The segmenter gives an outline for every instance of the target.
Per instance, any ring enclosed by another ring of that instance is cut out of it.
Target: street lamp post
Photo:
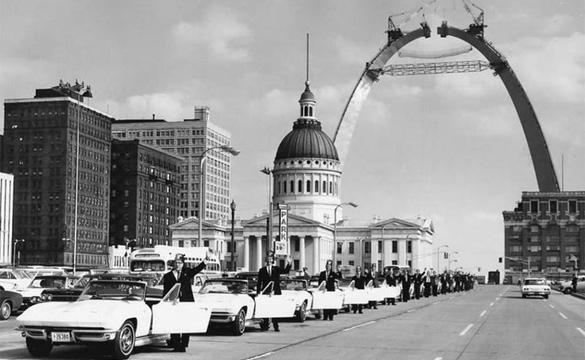
[[[273,221],[273,206],[272,199],[271,180],[270,175],[273,171],[267,167],[265,167],[259,171],[268,176],[268,218],[267,231],[266,238],[267,236],[266,247],[267,252],[272,250],[271,241],[272,241]]]
[[[442,247],[449,248],[449,245],[442,245],[437,248],[437,271],[440,272],[440,255],[441,251],[440,250]]]
[[[358,207],[358,204],[357,204],[353,202],[345,202],[347,203],[342,203],[338,205],[334,208],[334,227],[333,238],[334,242],[333,253],[333,263],[335,266],[337,265],[336,260],[337,240],[336,241],[337,225],[337,210],[338,208],[343,206],[344,205],[349,205],[353,207]],[[343,249],[343,245],[342,244],[342,249]],[[342,256],[343,254],[343,250],[342,251]]]
[[[199,200],[198,233],[198,237],[197,246],[202,246],[202,221],[204,216],[205,218],[206,209],[204,201],[205,198],[204,193],[204,189],[205,173],[203,165],[205,161],[207,152],[211,150],[218,149],[225,152],[229,153],[234,156],[236,156],[241,152],[231,146],[225,145],[224,145],[207,148],[202,154],[199,160],[200,177],[199,186]]]
[[[80,136],[81,114],[81,107],[80,98],[86,97],[91,98],[93,97],[89,85],[83,93],[77,92],[76,100],[77,104],[77,115],[76,138],[76,160],[75,175],[74,210],[74,223],[73,246],[73,274],[76,275],[77,253],[78,227],[78,208],[79,186],[79,174],[80,152]]]
[[[19,243],[23,243],[27,240],[23,239],[16,239],[14,240],[13,257],[14,267],[18,266],[17,265],[17,247]],[[18,254],[20,254],[20,251],[18,251]]]
[[[235,271],[235,239],[234,230],[235,216],[236,204],[234,200],[233,199],[230,205],[231,209],[231,267],[230,265],[231,271]]]

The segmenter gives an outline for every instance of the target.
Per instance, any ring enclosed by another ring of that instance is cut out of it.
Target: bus
[[[176,254],[185,254],[185,267],[196,267],[208,255],[207,268],[203,272],[210,274],[221,274],[221,268],[218,256],[211,248],[205,247],[177,247],[162,245],[157,245],[152,248],[145,248],[137,249],[130,254],[129,263],[129,270],[130,274],[135,274],[154,273],[160,277],[172,269]]]

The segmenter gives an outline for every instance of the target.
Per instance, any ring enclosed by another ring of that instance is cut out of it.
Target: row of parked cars
[[[165,341],[170,333],[204,333],[213,328],[222,328],[234,335],[242,335],[248,326],[257,326],[266,331],[269,327],[268,318],[290,318],[303,323],[309,315],[319,318],[324,309],[348,309],[353,304],[366,304],[370,301],[382,301],[399,296],[400,288],[387,286],[384,282],[380,287],[373,287],[372,282],[363,290],[355,289],[352,281],[344,280],[335,292],[327,292],[323,283],[312,286],[309,280],[297,278],[283,278],[281,282],[282,296],[272,296],[273,282],[258,293],[256,286],[258,273],[241,273],[231,277],[217,277],[201,273],[193,284],[198,290],[192,303],[178,302],[179,284],[164,296],[158,278],[146,275],[110,274],[96,274],[83,276],[72,286],[45,288],[32,306],[32,297],[27,309],[17,319],[17,328],[25,337],[28,350],[34,356],[47,356],[54,346],[72,344],[103,344],[109,347],[113,356],[120,359],[128,359],[135,347]],[[50,279],[39,277],[38,282]],[[57,277],[52,278],[54,285]]]

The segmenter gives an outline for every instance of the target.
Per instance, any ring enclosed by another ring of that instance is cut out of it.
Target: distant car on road
[[[22,270],[15,268],[0,268],[0,290],[12,290],[25,288],[31,283],[33,278],[28,274]]]
[[[546,282],[546,278],[527,278],[522,282],[521,286],[522,297],[525,298],[529,296],[542,296],[547,300],[551,292],[550,286]]]

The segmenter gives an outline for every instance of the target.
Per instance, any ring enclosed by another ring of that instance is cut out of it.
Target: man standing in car
[[[177,254],[175,257],[173,270],[165,274],[163,278],[163,294],[165,295],[172,289],[175,284],[180,283],[179,301],[184,302],[193,302],[194,300],[191,284],[195,275],[204,269],[209,259],[207,255],[199,265],[194,268],[188,268],[184,267],[185,256],[182,254]],[[186,352],[189,342],[189,334],[171,334],[171,339],[167,344],[172,347],[174,352]]]
[[[280,280],[280,274],[288,274],[291,268],[292,262],[292,258],[289,256],[287,256],[287,264],[284,269],[282,269],[274,264],[274,252],[269,252],[266,257],[266,266],[260,268],[258,275],[257,294],[261,294],[262,290],[271,282],[273,282],[273,295],[281,295]],[[278,321],[275,317],[272,321],[275,331],[280,331]]]
[[[332,266],[333,263],[332,260],[327,260],[326,265],[326,270],[321,272],[319,276],[319,284],[325,281],[325,287],[327,291],[336,291],[336,280],[341,278],[341,274],[339,266],[336,272],[333,271]],[[324,309],[323,312],[324,315],[323,320],[330,320],[332,321],[336,311],[335,309]]]

